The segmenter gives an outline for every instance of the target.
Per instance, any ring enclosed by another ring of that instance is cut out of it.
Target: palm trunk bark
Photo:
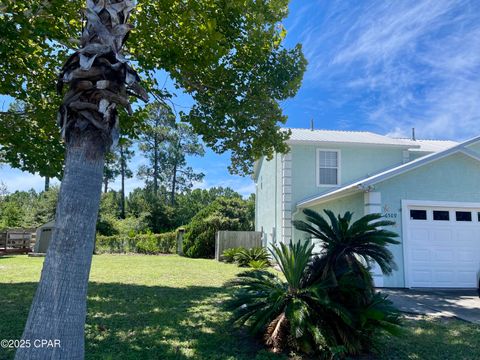
[[[65,83],[69,85],[69,91],[65,94],[58,118],[67,147],[65,170],[57,206],[55,228],[42,271],[41,278],[29,314],[22,339],[30,341],[31,347],[18,348],[15,359],[84,359],[84,330],[85,326],[87,286],[94,245],[95,230],[101,194],[106,150],[118,136],[118,121],[117,106],[123,106],[131,113],[127,90],[147,102],[147,92],[138,85],[139,77],[122,56],[121,51],[126,36],[131,28],[127,23],[130,12],[136,4],[131,0],[87,0],[86,23],[81,40],[81,48],[67,60],[60,74],[57,89],[60,94]],[[35,347],[35,340],[41,339],[57,341],[58,347]]]
[[[101,143],[102,139],[89,133],[77,133],[72,136],[68,144],[64,178],[61,185],[56,214],[55,228],[42,271],[41,277],[29,315],[22,339],[29,340],[33,346],[17,350],[15,360],[26,359],[30,360],[41,359],[84,359],[84,330],[86,314],[86,306],[87,286],[94,245],[95,229],[101,193],[105,152]],[[37,339],[59,340],[60,347],[52,348],[36,348],[33,343]]]

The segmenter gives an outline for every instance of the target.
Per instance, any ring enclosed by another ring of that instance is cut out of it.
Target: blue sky
[[[312,118],[316,128],[350,130],[365,130],[397,136],[409,136],[412,127],[416,128],[417,137],[462,140],[480,134],[480,1],[423,0],[407,1],[292,0],[290,7],[290,14],[284,25],[288,32],[285,45],[290,46],[300,42],[309,63],[302,87],[296,97],[282,103],[290,127],[308,127]],[[229,186],[245,195],[255,190],[251,179],[228,175],[229,157],[216,155],[209,150],[204,158],[190,158],[190,164],[207,175],[199,187]],[[0,180],[6,184],[9,190],[42,189],[44,181],[37,176],[23,173],[4,166],[0,169]],[[189,106],[189,99],[181,96],[174,100],[178,107]],[[128,181],[128,189],[143,185],[141,181],[135,178]],[[135,169],[143,160],[137,155],[131,166]],[[117,182],[112,188],[120,187]]]

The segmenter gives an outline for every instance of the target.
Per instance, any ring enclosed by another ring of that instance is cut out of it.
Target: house
[[[461,143],[451,141],[398,139],[369,132],[337,131],[298,129],[292,129],[289,154],[275,154],[271,160],[263,158],[255,163],[253,178],[256,184],[256,230],[262,232],[264,243],[295,241],[305,239],[306,235],[292,228],[292,220],[302,218],[302,209],[309,208],[320,212],[324,209],[330,209],[335,213],[354,212],[354,220],[368,213],[380,213],[386,218],[397,222],[391,230],[398,232],[401,243],[390,247],[399,269],[390,276],[383,276],[378,266],[372,269],[376,286],[400,287],[474,288],[478,286],[478,275],[480,268],[480,136]]]

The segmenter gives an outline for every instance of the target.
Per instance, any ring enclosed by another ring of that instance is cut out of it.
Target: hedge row
[[[105,236],[97,235],[96,240],[95,251],[97,254],[108,253],[140,253],[145,254],[176,253],[176,232],[167,232],[169,233],[155,234],[142,234],[131,237],[124,235]]]

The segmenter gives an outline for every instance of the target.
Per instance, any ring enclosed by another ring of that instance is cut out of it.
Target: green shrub
[[[232,263],[235,261],[235,257],[238,253],[240,250],[245,249],[241,247],[237,247],[235,248],[231,248],[224,250],[221,257],[222,257],[222,260],[228,263]]]
[[[264,260],[252,260],[248,263],[248,267],[249,267],[256,270],[264,269],[270,266],[270,264],[268,261]]]
[[[175,253],[176,247],[176,232],[168,232],[170,233],[154,234],[141,234],[130,237],[126,235],[102,236],[97,234],[95,250],[97,254],[106,253],[137,253],[150,254]]]
[[[240,231],[248,231],[252,230],[249,212],[248,203],[240,198],[219,198],[195,215],[188,227],[183,244],[183,251],[186,256],[197,258],[199,257],[208,258],[213,258],[215,250],[215,238],[216,232],[221,230]]]
[[[396,266],[387,245],[398,244],[397,234],[383,228],[394,224],[389,221],[381,220],[381,214],[369,214],[351,224],[352,213],[335,216],[331,211],[325,210],[326,218],[315,211],[304,209],[305,220],[294,221],[294,226],[299,230],[307,232],[316,239],[321,239],[322,253],[318,256],[312,256],[313,245],[309,241],[286,245],[282,243],[271,248],[271,253],[283,274],[285,281],[269,271],[259,270],[243,272],[233,284],[239,288],[229,306],[234,310],[236,323],[249,326],[253,332],[263,336],[266,344],[276,352],[291,348],[310,354],[316,358],[338,359],[365,354],[374,349],[379,335],[385,332],[395,335],[400,333],[399,313],[385,295],[375,291],[370,270],[365,264],[374,259],[385,274],[390,274]],[[241,250],[235,258],[247,257],[248,250]],[[249,261],[249,265],[261,267],[261,260]]]
[[[269,265],[269,260],[270,258],[267,249],[260,247],[254,247],[250,249],[241,248],[234,257],[235,262],[241,267],[245,267],[249,266],[249,263],[253,261],[261,261],[265,262]]]

